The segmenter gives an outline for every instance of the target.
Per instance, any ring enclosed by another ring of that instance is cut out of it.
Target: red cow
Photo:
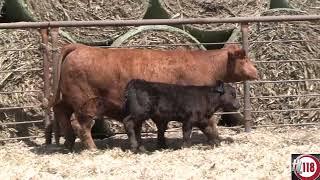
[[[91,135],[91,128],[95,120],[101,119],[101,116],[105,115],[120,121],[122,120],[121,111],[123,104],[123,91],[127,83],[133,79],[143,79],[148,81],[187,85],[214,85],[217,79],[226,82],[234,82],[258,79],[258,75],[257,70],[241,48],[235,45],[231,45],[219,50],[199,51],[174,50],[168,51],[141,49],[108,49],[93,47],[77,44],[71,44],[63,47],[57,70],[58,83],[55,85],[54,96],[51,104],[54,108],[55,115],[58,121],[64,126],[63,129],[66,139],[66,144],[70,149],[74,144],[75,137],[73,129],[88,149],[94,149],[96,148]],[[76,118],[71,121],[69,117],[75,112]]]

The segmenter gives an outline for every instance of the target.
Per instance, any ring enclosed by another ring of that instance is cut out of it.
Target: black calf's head
[[[226,84],[221,81],[217,81],[217,83],[215,87],[215,91],[219,93],[220,93],[220,107],[226,109],[239,109],[240,107],[239,101],[237,100],[236,95],[236,89],[230,85],[228,84]]]

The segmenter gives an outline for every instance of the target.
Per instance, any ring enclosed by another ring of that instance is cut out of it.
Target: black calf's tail
[[[124,96],[124,103],[122,109],[122,113],[123,117],[124,117],[128,116],[130,112],[128,111],[130,111],[129,107],[130,109],[130,95],[131,97],[137,94],[136,93],[135,85],[138,83],[144,82],[144,80],[137,79],[133,79],[131,80],[127,83],[127,84],[125,88],[123,98]]]

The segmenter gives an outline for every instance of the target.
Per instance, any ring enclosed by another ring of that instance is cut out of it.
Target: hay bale
[[[99,20],[142,19],[146,12],[149,4],[149,0],[137,0],[133,1],[117,0],[110,0],[106,1],[102,0],[92,1],[77,1],[73,0],[67,1],[43,0],[7,0],[7,8],[8,18],[14,21],[50,21],[73,20]],[[128,31],[130,27],[105,27],[101,28],[97,27],[90,27],[86,28],[61,28],[68,34],[62,34],[65,36],[75,40],[78,42],[91,45],[105,45],[110,43],[114,39]]]
[[[289,6],[290,5],[292,7],[296,9],[300,9],[300,10],[308,12],[308,14],[312,14],[315,15],[315,14],[319,15],[320,13],[320,1],[318,0],[290,0]]]
[[[170,19],[177,18],[197,18],[220,17],[250,16],[258,14],[268,8],[268,0],[242,0],[238,1],[220,0],[156,0],[159,2],[154,2],[153,7],[154,14],[147,14],[152,18],[166,18]],[[235,26],[234,24],[226,23],[220,23],[218,24],[202,24],[184,25],[182,28],[188,31],[201,42],[207,43],[214,42],[223,42],[227,40]],[[217,46],[210,45],[206,48],[216,48]]]
[[[251,42],[249,48],[249,55],[254,61],[295,60],[320,59],[320,47],[318,41],[304,42],[296,42],[252,43],[252,41],[266,41],[289,40],[320,40],[319,22],[283,22],[279,23],[267,23],[253,24],[250,29],[249,40]],[[272,63],[257,63],[257,67],[260,75],[261,80],[316,79],[320,79],[320,62],[310,61],[308,62]],[[267,96],[284,95],[307,94],[313,94],[320,93],[320,82],[310,81],[297,83],[277,83],[255,84],[251,85],[251,96]],[[255,99],[251,100],[253,109],[258,110],[267,110],[311,108],[316,108],[320,107],[320,98],[313,96],[309,97],[291,97],[283,98]],[[308,122],[319,121],[320,114],[319,111],[293,111],[295,112],[271,113],[265,113],[253,114],[253,120],[258,124],[268,124],[291,123]],[[262,16],[297,15],[305,15],[306,13],[298,10],[290,9],[273,9],[262,13]],[[228,41],[241,41],[241,34],[237,30]],[[243,95],[243,89],[241,88],[239,94]]]
[[[186,49],[195,50],[200,49],[205,50],[205,48],[201,45],[199,41],[189,34],[177,28],[169,26],[161,25],[156,26],[143,26],[137,27],[131,30],[116,40],[114,42],[111,46],[114,47],[124,47],[128,46],[134,48],[139,48],[160,49]],[[185,46],[184,45],[178,46],[165,46],[168,44],[193,44]],[[138,47],[142,45],[144,47]]]

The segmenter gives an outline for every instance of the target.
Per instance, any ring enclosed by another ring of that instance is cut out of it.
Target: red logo
[[[293,161],[292,166],[294,172],[297,177],[302,180],[314,180],[318,178],[320,174],[320,164],[319,159],[311,155],[300,155]]]

